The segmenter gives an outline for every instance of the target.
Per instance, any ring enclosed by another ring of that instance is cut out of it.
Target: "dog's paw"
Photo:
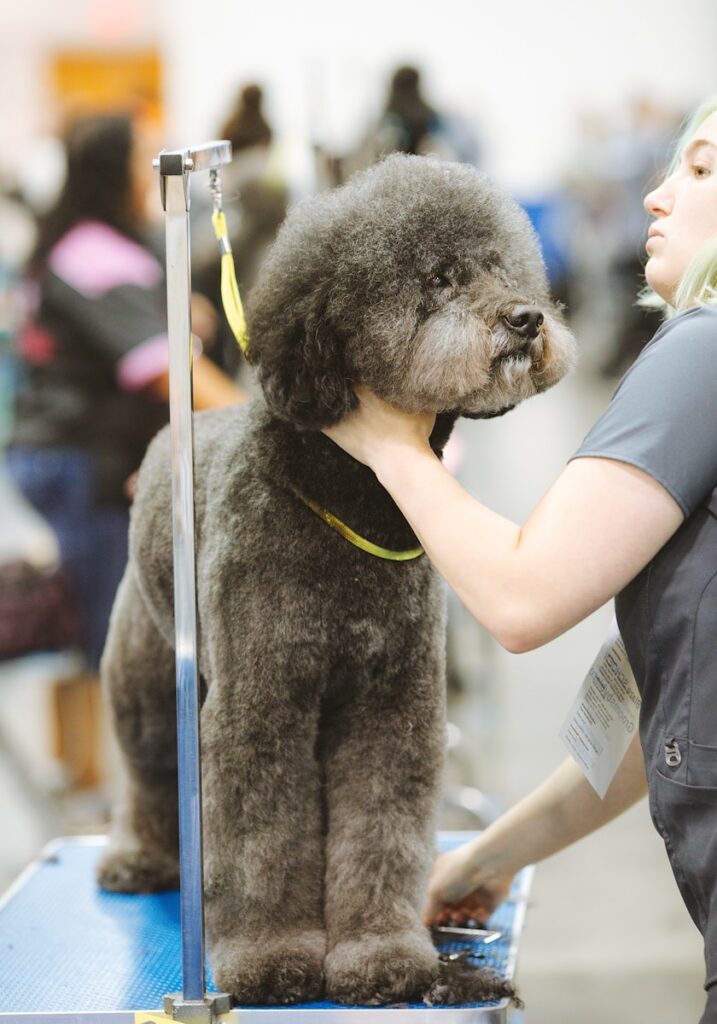
[[[214,981],[220,991],[231,993],[236,1003],[250,1005],[280,1005],[316,1001],[322,998],[324,989],[324,959],[326,951],[326,939],[323,931],[315,930],[273,937],[254,942],[242,939],[220,940],[213,944],[210,956]]]
[[[439,963],[437,976],[423,996],[423,1002],[430,1006],[444,1006],[500,1000],[509,998],[517,1008],[523,1005],[516,995],[513,985],[495,971],[485,968],[474,967],[458,962]]]
[[[336,944],[328,955],[325,964],[327,997],[336,1002],[354,1005],[386,1005],[420,1000],[436,978],[438,966],[437,955],[426,935],[405,932],[394,935],[367,934],[355,939],[342,941]]]
[[[97,869],[97,881],[103,889],[113,892],[134,893],[148,893],[179,888],[179,864],[177,858],[157,851],[150,851],[140,848],[110,847],[100,860]]]

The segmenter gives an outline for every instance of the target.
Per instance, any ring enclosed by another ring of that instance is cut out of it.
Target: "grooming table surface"
[[[104,893],[96,887],[93,869],[106,841],[101,837],[55,839],[23,874],[0,902],[0,1020],[28,1024],[138,1024],[170,1020],[161,1011],[163,995],[181,990],[179,896],[177,892],[138,896]],[[237,1007],[221,1019],[229,1024],[364,1024],[434,1024],[497,1024],[508,1020],[508,1002],[504,1001],[467,1006],[430,1008],[423,1005],[385,1008],[349,1008],[326,1002],[287,1007]],[[490,919],[489,926],[503,932],[502,937],[489,945],[470,943],[484,957],[479,963],[493,967],[508,979],[514,976],[519,936],[523,925],[533,869],[528,867],[517,876],[509,898]],[[470,837],[471,833],[441,833],[440,848],[446,851]],[[450,940],[440,945],[443,952],[466,945]]]

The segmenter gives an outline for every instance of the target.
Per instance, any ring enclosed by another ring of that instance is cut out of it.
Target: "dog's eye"
[[[451,287],[451,283],[447,276],[438,272],[429,279],[429,285],[435,289],[443,289]]]

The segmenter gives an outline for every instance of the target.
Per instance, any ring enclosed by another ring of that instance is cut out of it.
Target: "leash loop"
[[[248,360],[248,330],[236,276],[233,254],[223,207],[223,193],[220,174],[217,168],[211,168],[209,176],[209,184],[213,205],[212,222],[219,248],[221,260],[221,296],[225,314],[231,330],[244,356]]]

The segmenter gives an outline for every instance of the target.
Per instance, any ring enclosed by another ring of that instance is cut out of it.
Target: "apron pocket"
[[[653,819],[664,840],[675,878],[689,912],[702,934],[706,931],[707,918],[717,882],[717,786],[689,785],[667,777],[656,769],[653,774]],[[716,755],[714,748],[707,748]]]
[[[700,744],[707,745],[714,743],[717,732],[717,660],[714,655],[717,650],[717,570],[710,579],[706,580],[695,612],[691,650],[692,661],[688,735]],[[712,567],[717,567],[717,522],[711,520],[711,530],[704,529],[703,534],[710,537],[709,546],[702,544],[703,556]],[[713,748],[712,758],[717,766],[717,748]]]
[[[689,787],[704,788],[717,788],[717,747],[695,743],[690,740],[688,744],[687,782]]]

